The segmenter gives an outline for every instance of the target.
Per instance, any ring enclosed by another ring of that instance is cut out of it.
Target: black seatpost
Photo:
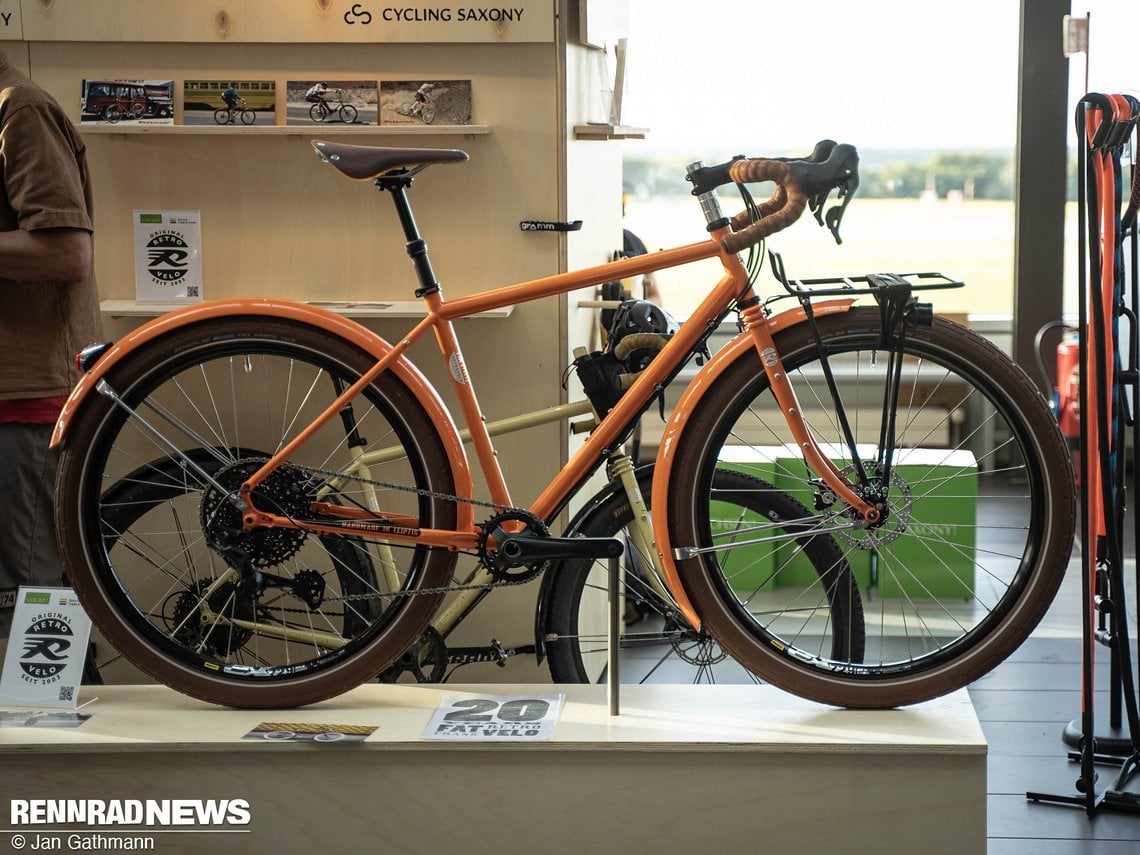
[[[376,180],[376,185],[382,190],[391,194],[406,240],[406,251],[413,264],[420,286],[415,292],[416,298],[440,292],[440,283],[436,280],[428,255],[427,245],[420,235],[405,190],[411,185],[411,176],[407,174],[384,175]]]

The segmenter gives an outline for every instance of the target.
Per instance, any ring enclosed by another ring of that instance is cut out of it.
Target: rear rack
[[[806,279],[788,279],[782,258],[779,253],[770,250],[769,255],[773,275],[788,293],[769,298],[766,302],[792,296],[801,299],[830,296],[847,296],[875,293],[876,287],[872,280],[880,277],[876,273],[859,276]],[[958,288],[964,287],[965,282],[936,272],[894,274],[910,282],[912,291]]]

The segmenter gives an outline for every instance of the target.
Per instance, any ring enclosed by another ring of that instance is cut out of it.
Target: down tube
[[[672,369],[680,363],[706,333],[709,325],[740,289],[737,278],[727,274],[701,303],[690,318],[659,353],[549,485],[531,506],[530,511],[543,520],[549,520],[576,487],[602,461],[604,452],[640,414],[659,386],[664,383]]]

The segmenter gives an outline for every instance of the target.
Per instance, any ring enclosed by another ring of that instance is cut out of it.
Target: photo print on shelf
[[[274,81],[260,80],[240,80],[216,78],[187,80],[183,83],[183,105],[182,124],[187,125],[233,125],[238,127],[252,125],[276,125],[276,85]]]
[[[377,125],[378,86],[376,81],[352,81],[324,79],[320,80],[288,81],[286,85],[286,125]]]
[[[472,119],[472,92],[470,80],[418,80],[414,81],[382,81],[380,89],[380,125],[415,125],[419,124],[462,125],[470,124]]]
[[[81,122],[96,122],[125,125],[172,125],[174,113],[173,105],[174,83],[170,80],[84,79],[81,85]]]

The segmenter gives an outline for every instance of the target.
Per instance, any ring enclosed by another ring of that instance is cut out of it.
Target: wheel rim
[[[130,521],[126,530],[108,528],[125,518],[122,511],[106,506],[115,494],[93,480],[80,486],[89,518],[85,537],[101,560],[97,571],[105,590],[138,638],[188,667],[247,684],[292,679],[331,668],[370,644],[396,619],[408,598],[390,595],[391,585],[376,581],[375,556],[360,557],[349,538],[306,536],[299,551],[265,559],[265,573],[280,581],[258,592],[243,595],[236,581],[222,581],[234,574],[232,564],[211,548],[196,514],[201,514],[203,490],[202,477],[181,465],[173,482],[168,467],[157,478],[166,479],[171,498]],[[181,419],[200,419],[197,435],[219,437],[211,453],[237,458],[250,453],[228,439],[238,434],[221,428],[221,407],[210,413],[202,402],[223,398],[219,383],[237,367],[243,373],[277,378],[266,400],[299,382],[314,400],[283,405],[275,417],[287,412],[299,425],[317,403],[317,391],[327,385],[332,399],[330,373],[343,373],[343,367],[321,354],[309,353],[304,360],[291,359],[275,345],[264,345],[259,353],[216,353],[216,359],[180,372],[163,370],[150,398],[172,408],[179,398],[198,401],[183,408]],[[138,465],[139,447],[148,447],[138,428],[116,409],[105,420],[102,442],[92,449],[92,465],[110,481],[126,476],[139,479],[151,464]],[[400,441],[416,447],[386,401],[374,398],[356,404],[362,428],[390,444]],[[397,585],[415,586],[423,570],[424,550],[400,550]],[[422,483],[419,462],[404,460],[384,466],[372,474]],[[430,519],[430,502],[410,493],[404,510]],[[284,633],[285,638],[240,628],[246,621]],[[328,497],[339,503],[355,502],[348,487]],[[146,390],[138,383],[122,392],[132,403]],[[205,630],[194,625],[208,614],[219,616]],[[199,394],[211,383],[219,390],[213,397]],[[385,441],[379,433],[384,422],[389,425]]]
[[[795,591],[794,582],[782,590],[777,576],[774,591],[737,591],[721,565],[727,552],[703,558],[720,601],[760,647],[779,653],[791,666],[841,681],[890,681],[954,667],[968,669],[965,660],[1023,605],[1031,572],[1039,563],[1046,509],[1038,499],[1046,489],[1033,438],[1007,403],[996,379],[970,366],[965,356],[914,335],[910,346],[924,356],[905,365],[899,408],[900,455],[886,502],[896,508],[897,529],[889,530],[890,517],[881,532],[850,530],[827,535],[838,539],[864,590],[872,583],[877,587],[866,608],[867,648],[863,663],[840,663],[794,642],[779,607],[780,597]],[[754,404],[752,389],[729,402],[721,430],[708,445],[721,449],[717,466],[767,472],[810,507],[819,490],[810,486],[805,465],[780,444],[786,437],[770,428],[775,412],[768,391]],[[813,349],[806,340],[798,353],[784,353],[786,371],[814,434],[841,447],[839,427],[825,403],[830,401],[820,373],[804,362],[804,354]],[[826,338],[828,348],[845,354],[832,360],[842,383],[878,388],[880,374],[869,354],[878,346],[866,334]],[[835,504],[818,515],[820,528],[850,524]],[[856,400],[873,403],[881,411],[881,396],[861,392]],[[700,489],[710,496],[711,469],[700,474]],[[868,425],[852,423],[861,443]],[[699,537],[710,543],[713,534],[706,524]],[[977,503],[970,518],[963,509],[972,500]],[[853,466],[849,459],[836,459],[841,468]],[[929,418],[937,409],[945,412],[941,420]]]

